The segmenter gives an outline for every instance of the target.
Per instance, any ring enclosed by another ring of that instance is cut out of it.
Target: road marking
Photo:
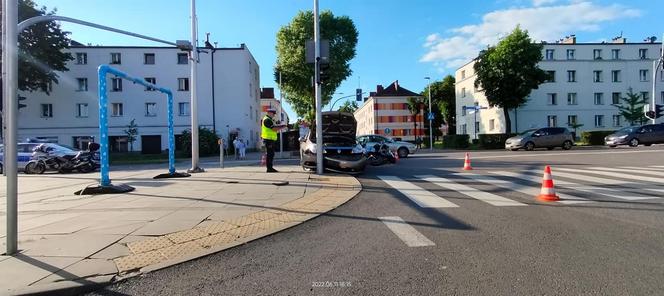
[[[457,183],[445,178],[433,176],[434,175],[415,176],[415,177],[434,184],[441,187],[456,191],[470,197],[490,204],[496,206],[527,206],[526,204],[502,197],[495,194],[476,189],[472,187]]]
[[[426,208],[452,208],[459,206],[422,188],[410,182],[405,181],[395,176],[377,176],[382,180],[389,185],[403,194],[421,207]]]
[[[391,231],[409,247],[414,247],[435,246],[435,243],[430,240],[410,225],[406,223],[403,219],[397,216],[390,216],[386,217],[378,217]]]
[[[645,167],[628,166],[625,166],[623,167],[619,167],[622,168],[636,170],[657,171],[655,172],[664,172],[664,168]]]
[[[592,169],[604,171],[612,171],[629,173],[634,174],[641,174],[653,176],[657,176],[664,177],[664,172],[659,171],[659,172],[652,171],[641,169],[618,168],[594,167],[590,167],[590,169]]]
[[[619,185],[632,184],[636,184],[636,182],[621,180],[610,179],[579,174],[560,172],[563,171],[567,171],[567,169],[557,167],[555,170],[555,175],[558,176],[571,179],[602,184],[607,185]],[[541,172],[541,170],[528,170],[534,172]],[[583,171],[587,174],[588,172]]]
[[[619,154],[628,154],[651,153],[662,153],[662,150],[648,151],[635,151],[631,150],[629,151],[617,151],[595,152],[571,152],[549,153],[535,153],[508,155],[503,154],[491,156],[473,156],[472,159],[480,159],[503,158],[515,158],[532,157],[555,156],[581,155],[591,155],[612,154],[610,155]],[[464,159],[464,157],[458,157],[454,159]],[[664,166],[656,166],[659,167],[664,167]]]
[[[624,190],[597,187],[559,180],[554,180],[554,185],[579,191],[607,196],[620,199],[629,200],[639,200],[654,199],[659,197],[639,195],[634,196],[624,195]],[[501,171],[499,172],[492,172],[492,173],[504,176],[512,177],[530,181],[533,182],[538,182],[543,179],[540,177],[518,173]],[[554,172],[552,175],[555,177],[558,174]],[[620,194],[613,194],[618,193]]]
[[[540,194],[540,187],[534,187],[500,179],[489,176],[476,174],[472,173],[458,173],[457,175],[468,177],[474,180],[497,186],[503,188],[523,193],[530,196],[534,197]],[[580,197],[566,194],[562,193],[558,193],[558,195],[562,200],[556,202],[566,204],[575,204],[592,202],[582,197]]]
[[[664,179],[644,176],[637,176],[630,174],[618,173],[614,172],[598,171],[597,170],[593,171],[577,169],[563,168],[557,168],[557,170],[561,170],[574,172],[585,173],[589,173],[607,176],[626,179],[631,180],[643,181],[660,184],[664,184]]]

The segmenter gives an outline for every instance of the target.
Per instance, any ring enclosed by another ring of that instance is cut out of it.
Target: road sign
[[[432,112],[429,112],[428,115],[428,120],[434,120],[435,116],[436,115]]]
[[[391,129],[389,128],[385,128],[384,130],[385,134],[391,134]]]

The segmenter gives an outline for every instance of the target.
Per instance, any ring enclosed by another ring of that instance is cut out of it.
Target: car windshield
[[[633,126],[631,127],[626,127],[621,129],[617,131],[616,132],[616,133],[625,134],[632,133],[637,131],[639,127],[637,126]]]
[[[518,134],[518,135],[522,136],[529,135],[538,130],[536,129],[530,129]]]

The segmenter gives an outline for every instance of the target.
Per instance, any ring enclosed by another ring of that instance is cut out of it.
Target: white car
[[[19,143],[17,147],[18,155],[18,159],[17,169],[20,171],[24,169],[26,164],[30,161],[34,148],[41,143]],[[4,169],[4,146],[0,143],[0,175]]]
[[[363,135],[357,137],[357,141],[363,146],[368,149],[373,146],[377,144],[384,143],[388,145],[392,151],[396,153],[400,158],[406,158],[410,154],[415,153],[417,149],[416,145],[412,143],[400,141],[395,141],[394,139],[380,135]]]

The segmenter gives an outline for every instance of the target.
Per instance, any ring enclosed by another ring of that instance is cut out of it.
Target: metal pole
[[[17,240],[18,236],[17,189],[17,114],[18,70],[18,5],[17,0],[5,0],[3,7],[5,16],[3,27],[6,27],[5,45],[2,49],[6,51],[4,64],[7,63],[6,70],[6,81],[3,81],[6,96],[4,97],[6,110],[3,110],[6,122],[5,123],[6,128],[4,156],[4,169],[6,172],[6,194],[7,198],[6,205],[7,228],[6,239],[6,254],[11,255],[16,254],[18,245]]]
[[[219,140],[220,148],[219,146],[220,152],[220,164],[221,168],[224,168],[224,142],[223,144],[224,140],[223,138]]]
[[[195,0],[191,0],[191,41],[193,48],[191,56],[191,78],[190,82],[191,102],[190,106],[191,110],[191,144],[192,164],[188,172],[194,173],[203,172],[203,169],[199,167],[199,139],[198,112],[197,83],[197,65],[198,61],[197,36],[196,19]]]
[[[279,111],[280,121],[283,120],[283,93],[282,86],[281,71],[279,71],[279,80],[280,100],[279,99],[280,104]],[[283,159],[283,133],[281,129],[279,131],[279,140],[280,144],[279,157]]]
[[[314,0],[314,25],[315,59],[315,100],[316,142],[316,154],[317,174],[322,175],[324,170],[323,165],[323,161],[322,122],[322,93],[321,88],[319,67],[320,65],[320,37],[319,14],[319,0]]]
[[[100,159],[101,163],[100,168],[100,186],[110,186],[111,184],[109,173],[109,163],[108,130],[107,101],[108,101],[106,76],[109,69],[109,65],[101,65],[98,69],[98,80],[99,106],[99,117],[100,139]]]
[[[653,64],[652,85],[652,96],[651,100],[652,104],[651,110],[656,111],[656,80],[657,74],[656,76],[658,65],[659,60],[655,59],[654,61],[653,59]],[[652,120],[652,124],[656,124],[656,115]]]
[[[432,121],[431,117],[429,117],[430,145],[430,150],[433,151],[433,138]],[[430,86],[431,88],[431,81],[429,77],[428,80],[429,81],[428,88],[428,94],[429,100],[428,105],[429,103],[429,115],[427,116],[431,116],[432,115],[431,96],[431,91]]]

